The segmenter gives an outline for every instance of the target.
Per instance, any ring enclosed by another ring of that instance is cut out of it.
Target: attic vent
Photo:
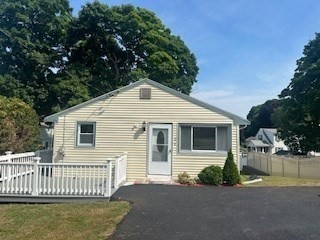
[[[140,91],[140,99],[151,99],[151,88],[141,88]]]

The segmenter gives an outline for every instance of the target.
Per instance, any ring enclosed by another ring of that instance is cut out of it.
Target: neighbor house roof
[[[271,139],[269,137],[267,133],[268,132],[272,134],[272,135],[276,135],[277,133],[277,129],[275,128],[260,128],[262,132],[265,137],[265,140],[266,138],[268,142],[271,146],[273,144]],[[259,131],[258,132],[259,134]]]
[[[78,109],[96,102],[102,100],[106,99],[115,95],[119,93],[127,91],[142,84],[146,83],[176,96],[212,111],[216,112],[220,114],[228,117],[234,120],[235,124],[240,125],[249,125],[250,121],[247,120],[229,112],[209,104],[187,95],[149,79],[142,79],[123,87],[102,95],[82,103],[69,108],[49,116],[45,117],[44,122],[57,122],[58,118]]]
[[[277,134],[277,129],[275,128],[261,128],[262,130],[275,134]]]
[[[254,147],[270,147],[270,145],[266,143],[265,143],[261,140],[249,140],[247,146]]]

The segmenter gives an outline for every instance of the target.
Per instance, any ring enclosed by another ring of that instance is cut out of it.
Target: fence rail
[[[121,156],[120,155],[113,158],[108,159],[106,163],[102,164],[86,164],[74,163],[70,164],[64,163],[40,163],[40,158],[30,154],[32,160],[28,162],[12,162],[12,158],[7,161],[4,160],[0,162],[0,194],[18,195],[47,196],[101,196],[110,197],[115,190],[126,180],[127,152]],[[8,156],[2,156],[3,158]]]
[[[6,155],[2,156],[0,156],[0,162],[13,162],[17,163],[32,162],[33,157],[37,156],[35,152],[28,152],[24,153],[12,154],[11,150],[6,152]]]
[[[253,152],[249,152],[248,155],[247,165],[258,170],[270,175],[287,177],[302,178],[320,179],[320,157],[308,158],[296,158],[280,156],[271,155],[262,153]]]

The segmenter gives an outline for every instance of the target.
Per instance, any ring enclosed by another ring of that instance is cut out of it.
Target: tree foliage
[[[39,146],[40,141],[38,121],[38,117],[35,111],[27,104],[20,100],[16,98],[7,98],[0,95],[0,154],[4,154],[4,152],[9,150],[16,153],[29,151],[36,150]]]
[[[276,119],[280,128],[281,136],[289,146],[295,150],[299,150],[303,152],[314,151],[320,151],[320,70],[320,34],[317,33],[315,39],[311,40],[304,48],[303,55],[297,62],[297,67],[294,75],[288,87],[283,90],[279,96],[283,101],[283,105],[277,114]]]
[[[267,101],[261,105],[253,106],[247,116],[247,119],[251,121],[251,125],[248,126],[245,131],[245,137],[247,138],[256,134],[260,128],[277,128],[277,125],[273,122],[274,117],[275,116],[273,116],[276,111],[281,105],[281,101],[277,99],[273,99]]]
[[[0,76],[0,94],[9,97],[18,97],[25,101],[34,107],[38,113],[42,113],[42,108],[46,106],[46,102],[50,94],[50,78],[53,77],[53,69],[61,66],[64,48],[64,42],[67,35],[68,26],[71,20],[71,11],[67,0],[2,0],[0,6],[1,17],[0,20]]]
[[[52,113],[76,104],[88,99],[131,83],[143,77],[147,77],[184,93],[189,94],[193,85],[196,81],[198,70],[195,57],[190,51],[180,37],[173,35],[151,11],[129,5],[116,6],[110,7],[97,1],[89,3],[82,7],[77,17],[72,16],[68,0],[3,0],[0,6],[0,12],[3,13],[0,19],[0,84],[0,94],[10,97],[18,97],[32,105],[39,115]]]

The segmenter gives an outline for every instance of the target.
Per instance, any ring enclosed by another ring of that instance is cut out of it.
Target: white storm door
[[[172,148],[172,124],[150,124],[149,131],[148,141],[149,141],[148,170],[148,174],[163,175],[171,175]]]

